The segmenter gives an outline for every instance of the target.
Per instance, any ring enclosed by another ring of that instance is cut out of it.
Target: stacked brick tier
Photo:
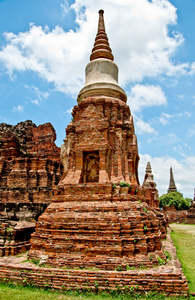
[[[52,268],[43,267],[44,265],[44,260],[40,261],[40,267],[29,262],[24,262],[27,257],[8,257],[0,258],[0,281],[6,282],[5,280],[23,285],[31,285],[45,288],[46,287],[59,290],[68,290],[72,289],[81,290],[90,290],[97,292],[113,290],[136,293],[140,293],[144,294],[148,292],[155,291],[171,296],[188,296],[188,286],[187,281],[182,271],[181,265],[176,256],[176,250],[171,240],[169,234],[166,240],[163,241],[163,249],[169,252],[171,256],[171,260],[166,263],[166,265],[145,269],[137,268],[130,270],[120,271],[118,266],[117,270],[111,271],[107,270],[85,269],[74,269]]]
[[[38,203],[44,202],[46,203],[50,203],[53,195],[53,189],[58,183],[62,175],[63,170],[61,164],[57,162],[50,160],[46,158],[31,158],[27,157],[23,158],[17,158],[10,160],[0,159],[0,201],[4,203],[11,202],[21,202],[25,203],[29,202]]]
[[[144,195],[139,195],[124,194],[112,195],[112,184],[102,185],[83,185],[83,193],[79,195],[73,187],[74,195],[64,196],[64,200],[69,200],[50,204],[46,210],[39,218],[35,233],[33,233],[31,240],[32,246],[29,252],[29,258],[39,259],[44,255],[47,264],[70,268],[79,267],[96,267],[102,269],[114,270],[120,264],[124,270],[127,265],[132,266],[149,266],[158,264],[158,257],[165,258],[161,248],[161,241],[165,234],[164,220],[159,212],[152,209],[144,202]],[[95,193],[95,186],[100,189],[110,191],[108,195]],[[82,185],[78,185],[77,189],[81,189]]]

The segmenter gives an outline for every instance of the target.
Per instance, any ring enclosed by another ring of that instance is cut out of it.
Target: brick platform
[[[94,267],[106,270],[113,270],[119,265],[123,265],[124,270],[127,265],[138,267],[142,265],[147,267],[158,264],[158,257],[165,258],[162,249],[161,241],[166,235],[165,222],[162,214],[157,210],[150,207],[144,201],[145,197],[137,190],[138,195],[132,195],[132,190],[127,194],[115,194],[111,184],[79,184],[75,186],[68,185],[56,191],[54,199],[56,202],[51,203],[39,218],[36,227],[36,231],[32,234],[31,241],[32,245],[28,255],[30,259],[40,259],[44,254],[46,263],[50,265],[71,268],[78,267]]]
[[[0,258],[0,280],[5,282],[5,279],[22,285],[31,284],[40,287],[50,287],[58,290],[77,289],[86,289],[94,291],[107,291],[117,289],[126,291],[134,289],[135,292],[142,293],[154,291],[161,292],[171,296],[188,296],[188,288],[187,281],[182,271],[180,263],[176,256],[176,250],[169,235],[168,235],[166,240],[163,241],[163,249],[169,251],[172,259],[166,263],[166,265],[155,267],[156,268],[139,269],[124,271],[93,270],[85,269],[77,269],[47,268],[40,267],[28,262],[23,262],[27,257],[8,257]]]

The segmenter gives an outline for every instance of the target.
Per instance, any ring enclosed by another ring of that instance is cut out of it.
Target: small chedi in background
[[[159,200],[160,200],[159,204],[165,217],[169,223],[177,222],[178,223],[189,223],[189,217],[188,219],[189,211],[192,199],[188,198],[184,198],[182,193],[178,192],[177,189],[174,178],[173,173],[172,166],[170,169],[170,179],[169,186],[167,192],[167,194],[162,195]],[[193,212],[193,208],[192,207],[191,212]],[[191,220],[193,220],[193,217],[191,217]]]
[[[159,198],[158,191],[156,188],[156,184],[154,181],[154,177],[152,173],[152,170],[150,162],[147,163],[147,164],[144,181],[143,184],[143,188],[146,189],[146,195],[145,193],[146,199],[146,201],[149,206],[157,208],[159,207]]]
[[[172,167],[170,169],[170,180],[169,187],[167,193],[176,192],[177,192],[177,189],[175,183],[173,174]]]

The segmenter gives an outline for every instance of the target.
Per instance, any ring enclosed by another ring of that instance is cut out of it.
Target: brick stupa
[[[150,162],[148,162],[146,168],[145,176],[143,184],[143,188],[147,189],[146,190],[146,195],[145,193],[146,199],[146,201],[148,205],[152,207],[159,208],[159,198],[158,191],[156,188],[156,184],[154,180],[154,177],[152,173],[152,170]]]
[[[169,186],[167,192],[167,193],[176,192],[177,192],[177,187],[176,187],[173,174],[172,167],[170,169],[170,181]]]
[[[64,176],[54,193],[53,201],[39,218],[36,226],[36,230],[31,239],[32,246],[28,254],[29,258],[40,259],[53,266],[71,268],[85,268],[94,267],[104,270],[114,270],[120,265],[123,270],[128,266],[151,266],[158,263],[158,257],[165,259],[162,249],[161,241],[165,236],[164,220],[161,214],[145,202],[147,190],[140,186],[138,178],[138,165],[139,159],[137,143],[132,116],[129,107],[126,103],[127,99],[126,93],[118,84],[118,66],[113,62],[114,58],[110,48],[104,25],[103,10],[99,10],[98,30],[88,65],[86,67],[86,82],[77,99],[78,103],[72,111],[73,118],[66,130],[66,138],[62,147],[61,156],[64,167]],[[118,187],[128,185],[126,195],[123,188],[117,193]]]

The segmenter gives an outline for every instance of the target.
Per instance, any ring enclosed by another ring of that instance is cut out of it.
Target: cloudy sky
[[[134,118],[140,156],[139,175],[142,184],[147,161],[151,162],[154,176],[160,195],[166,193],[169,183],[169,170],[172,165],[177,189],[187,197],[193,197],[193,190],[195,186],[195,121],[194,117],[195,107],[195,40],[194,36],[195,20],[194,16],[195,8],[195,0],[94,0],[32,0],[0,0],[0,123],[4,122],[13,125],[29,119],[38,125],[48,122],[52,123],[57,133],[57,146],[61,145],[65,136],[65,128],[71,120],[71,109],[76,103],[77,94],[84,84],[84,72],[96,36],[99,9],[104,9],[107,35],[117,64],[119,68],[119,83],[125,90],[128,96],[128,103]]]

